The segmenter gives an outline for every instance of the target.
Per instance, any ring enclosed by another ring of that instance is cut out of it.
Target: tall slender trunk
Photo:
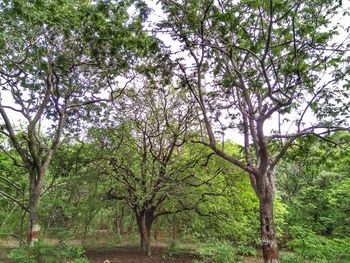
[[[274,188],[272,175],[269,173],[262,177],[262,179],[260,182],[258,194],[259,202],[260,221],[261,233],[261,242],[263,254],[264,263],[279,263],[279,254],[277,241],[275,233],[274,216],[273,208],[274,198]]]
[[[140,213],[136,214],[137,222],[140,235],[140,247],[143,253],[149,256],[151,255],[151,228],[154,218],[153,219],[153,214],[147,211],[143,211]]]

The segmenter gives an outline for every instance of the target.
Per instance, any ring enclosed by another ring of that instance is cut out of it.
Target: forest
[[[0,263],[94,263],[130,262],[226,263],[255,263],[350,262],[350,1],[325,0],[0,0]]]

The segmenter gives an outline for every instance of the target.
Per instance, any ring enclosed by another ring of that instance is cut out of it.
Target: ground
[[[156,263],[167,262],[162,258],[163,248],[153,248],[152,255],[148,256],[143,255],[137,247],[120,247],[116,249],[95,249],[87,251],[87,255],[91,263],[102,263],[105,261],[112,263],[136,263],[140,262],[145,263]],[[191,263],[194,259],[199,258],[195,256],[187,253],[181,255],[175,259],[168,262],[181,263]]]
[[[190,249],[173,260],[167,260],[163,259],[162,255],[164,252],[166,245],[163,241],[154,242],[152,248],[152,256],[147,256],[143,255],[138,247],[136,243],[130,242],[122,242],[117,245],[119,246],[106,246],[105,244],[101,247],[101,243],[97,242],[92,245],[90,244],[86,252],[86,255],[89,259],[91,263],[164,263],[168,262],[177,263],[192,263],[194,259],[200,259],[198,255],[192,254]],[[7,257],[10,250],[18,245],[16,242],[12,241],[0,242],[0,263],[12,263]],[[241,263],[259,263],[262,261],[260,257],[243,257]],[[77,244],[81,242],[76,240],[76,242],[71,242]]]

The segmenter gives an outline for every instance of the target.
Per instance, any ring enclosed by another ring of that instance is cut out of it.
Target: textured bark
[[[39,218],[40,212],[39,208],[40,192],[38,188],[36,187],[30,191],[32,192],[30,199],[29,216],[29,224],[28,241],[28,245],[32,245],[39,240],[40,236],[40,216]]]
[[[27,241],[29,245],[32,245],[39,240],[40,236],[40,207],[39,207],[42,184],[44,180],[45,174],[45,170],[37,171],[37,169],[33,169],[30,174],[29,200],[29,228]]]
[[[40,212],[39,208],[40,194],[40,175],[42,174],[37,174],[35,170],[30,173],[29,199],[29,223],[28,240],[27,240],[29,245],[34,245],[34,243],[38,241],[40,236]]]
[[[271,185],[270,184],[266,184],[264,189],[259,196],[260,214],[261,237],[262,241],[262,247],[264,263],[279,263],[279,257],[278,246],[275,233],[274,219],[273,208],[273,203],[274,199],[273,194],[274,189],[270,189]]]
[[[137,219],[138,227],[140,235],[140,248],[144,254],[148,255],[149,257],[151,254],[151,229],[152,223],[154,218],[153,218],[152,214],[143,211],[137,215],[136,214]]]

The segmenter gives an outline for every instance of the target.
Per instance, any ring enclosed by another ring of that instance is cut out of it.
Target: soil
[[[161,263],[165,262],[184,263],[191,263],[195,259],[199,259],[198,256],[187,253],[182,254],[172,260],[164,260],[162,257],[162,253],[164,252],[164,248],[152,248],[152,255],[150,256],[143,255],[139,248],[135,247],[127,246],[129,247],[119,247],[115,249],[91,249],[86,252],[86,254],[89,259],[91,263]]]
[[[119,243],[118,246],[111,247],[104,244],[94,243],[93,245],[86,249],[86,255],[91,263],[168,263],[192,263],[194,259],[200,260],[200,256],[190,253],[200,246],[191,244],[186,244],[187,250],[180,255],[172,260],[164,260],[162,256],[166,248],[166,242],[163,240],[153,241],[152,248],[152,256],[144,256],[139,248],[138,249],[137,243],[128,241]],[[0,240],[0,263],[12,263],[7,256],[11,249],[15,248],[18,244],[14,241],[13,242]],[[241,263],[260,263],[262,260],[260,254],[255,257],[241,257]],[[81,241],[74,240],[70,243],[77,245],[81,244]],[[55,240],[50,240],[50,243],[56,243]]]

